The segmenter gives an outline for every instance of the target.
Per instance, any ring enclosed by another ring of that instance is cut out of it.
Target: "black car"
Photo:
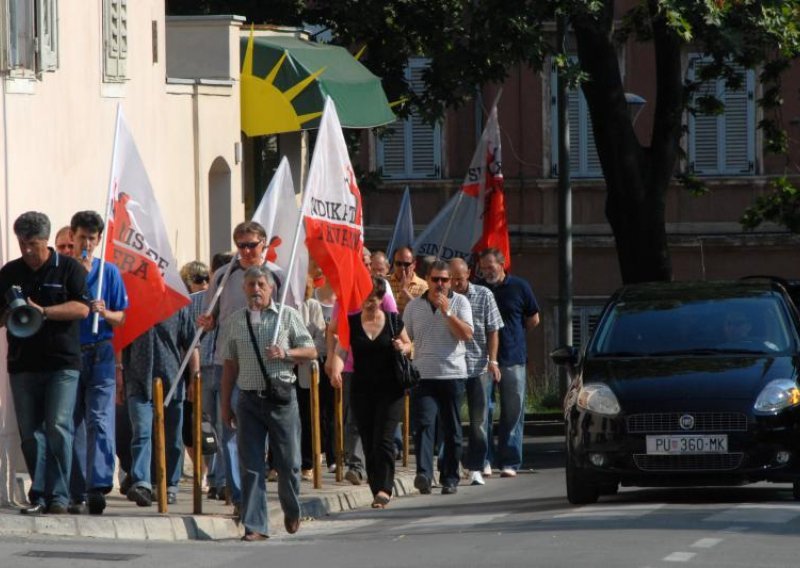
[[[800,389],[797,382],[800,363],[800,317],[785,288],[776,282],[751,280],[735,282],[682,282],[633,285],[622,288],[611,297],[592,336],[580,353],[566,346],[550,354],[555,363],[567,366],[571,381],[565,401],[567,494],[571,504],[595,503],[599,495],[615,493],[619,486],[687,486],[733,485],[764,481],[793,483],[794,497],[800,499]]]

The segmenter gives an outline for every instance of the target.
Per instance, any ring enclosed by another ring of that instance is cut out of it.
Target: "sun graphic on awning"
[[[249,137],[299,131],[318,127],[325,99],[330,96],[336,104],[342,126],[350,128],[366,128],[388,124],[396,119],[387,101],[379,80],[342,47],[307,41],[291,34],[256,35],[251,29],[249,36],[240,38],[243,55],[241,62],[241,114],[242,130]]]
[[[285,51],[265,78],[261,78],[253,75],[253,65],[254,39],[251,31],[248,42],[241,74],[241,100],[242,128],[247,136],[255,136],[302,130],[303,125],[321,116],[321,111],[298,115],[293,105],[292,101],[320,76],[325,70],[324,66],[283,92],[275,84],[275,80],[288,55]]]

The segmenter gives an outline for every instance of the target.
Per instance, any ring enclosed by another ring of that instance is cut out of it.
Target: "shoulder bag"
[[[267,372],[250,319],[248,312],[244,314],[252,344],[266,385],[265,391],[267,400],[276,404],[281,405],[289,404],[292,400],[291,396],[291,392],[294,388],[293,384],[282,380],[276,377],[271,377]]]
[[[411,389],[419,384],[421,377],[419,372],[410,359],[402,352],[392,348],[394,360],[393,369],[395,381],[403,389]],[[393,313],[386,313],[390,332],[393,339],[397,337],[394,330],[397,328],[397,314]]]

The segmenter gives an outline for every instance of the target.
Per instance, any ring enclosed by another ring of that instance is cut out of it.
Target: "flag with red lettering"
[[[155,324],[166,319],[191,301],[179,275],[177,263],[169,243],[166,229],[145,168],[121,110],[118,110],[109,197],[110,201],[105,256],[105,260],[116,265],[122,276],[129,298],[129,306],[124,324],[114,330],[113,344],[116,351],[122,349]]]
[[[345,348],[349,347],[349,329],[346,314],[359,309],[372,290],[372,280],[362,258],[363,239],[362,202],[333,99],[327,97],[308,175],[302,210],[306,235],[306,243],[310,257],[317,262],[334,290],[342,308],[338,320],[339,341]]]
[[[281,281],[281,286],[288,286],[285,303],[297,309],[305,298],[305,290],[308,265],[308,252],[304,246],[298,246],[295,255],[295,261],[289,274],[292,252],[293,238],[301,219],[288,160],[284,156],[252,218],[265,228],[268,246],[266,252],[266,260],[280,269],[278,276]],[[301,233],[299,243],[304,238],[303,227],[299,226]]]
[[[413,248],[416,256],[434,255],[444,260],[460,257],[469,260],[477,253],[489,247],[497,248],[504,254],[506,271],[510,268],[510,251],[504,195],[504,185],[501,167],[501,144],[496,102],[495,102],[460,190],[451,199],[415,241]]]

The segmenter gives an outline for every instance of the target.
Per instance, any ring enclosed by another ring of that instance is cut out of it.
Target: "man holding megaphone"
[[[90,299],[86,285],[86,272],[75,259],[63,256],[47,245],[50,234],[50,221],[44,213],[30,211],[17,218],[13,227],[22,254],[21,258],[9,262],[0,269],[0,322],[7,327],[8,349],[7,365],[25,462],[32,481],[28,496],[31,505],[21,510],[23,514],[63,514],[67,512],[74,429],[73,415],[81,363],[78,321],[88,316]]]

